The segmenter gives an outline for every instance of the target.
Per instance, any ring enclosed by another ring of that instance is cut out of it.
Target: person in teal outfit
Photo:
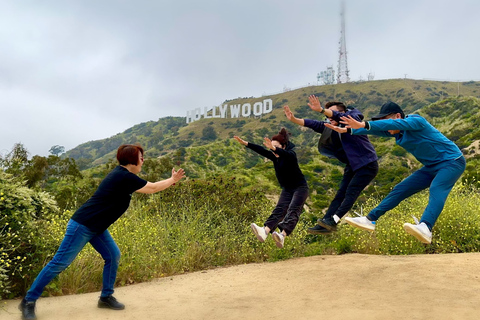
[[[432,240],[432,229],[435,223],[443,209],[446,200],[451,190],[464,171],[466,164],[465,158],[459,148],[450,140],[434,127],[424,118],[416,114],[405,116],[403,111],[396,103],[388,102],[381,107],[380,114],[372,117],[372,121],[360,122],[350,117],[343,117],[341,123],[345,124],[346,128],[328,125],[333,130],[354,135],[369,134],[395,138],[396,144],[402,147],[413,155],[423,166],[394,187],[392,191],[366,216],[353,218],[347,217],[345,221],[354,226],[366,230],[373,231],[377,220],[388,211],[394,208],[403,200],[429,187],[429,201],[418,224],[404,223],[404,230],[422,242],[429,244]]]

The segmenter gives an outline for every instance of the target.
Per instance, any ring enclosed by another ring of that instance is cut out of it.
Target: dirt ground
[[[273,263],[251,264],[217,269],[160,279],[150,282],[116,289],[115,295],[118,300],[126,304],[126,310],[118,311],[96,308],[99,292],[94,293],[39,299],[37,303],[37,316],[39,320],[121,319],[166,319],[271,319],[276,317],[285,319],[437,319],[480,319],[480,253],[460,254],[396,256],[380,256],[353,254],[337,256],[316,256]],[[21,319],[18,307],[19,300],[0,301],[0,320]]]

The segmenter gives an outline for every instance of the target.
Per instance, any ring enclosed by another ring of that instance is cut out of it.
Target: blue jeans
[[[264,225],[269,228],[273,232],[277,227],[288,235],[290,235],[299,221],[300,214],[302,213],[304,204],[308,196],[308,185],[303,185],[292,189],[283,188],[276,206],[267,220]]]
[[[65,236],[58,250],[52,260],[44,267],[35,280],[25,297],[25,301],[36,301],[41,295],[46,285],[56,276],[70,265],[78,254],[89,241],[94,249],[100,253],[105,262],[103,273],[103,285],[101,297],[105,297],[113,294],[115,281],[120,258],[120,251],[117,245],[107,230],[100,234],[94,232],[73,220],[70,220],[67,225]]]
[[[451,190],[464,171],[466,164],[465,158],[462,156],[454,160],[445,161],[432,166],[425,166],[418,170],[398,184],[393,189],[381,203],[368,214],[368,218],[372,221],[375,221],[387,211],[392,209],[398,205],[401,201],[427,188],[430,188],[430,192],[428,204],[424,211],[420,221],[425,223],[431,230],[443,209],[446,200]]]

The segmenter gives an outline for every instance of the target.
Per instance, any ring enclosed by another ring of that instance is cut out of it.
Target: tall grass
[[[400,255],[410,254],[433,253],[476,252],[480,250],[480,217],[479,206],[480,196],[478,188],[465,184],[457,183],[453,189],[438,220],[433,229],[433,237],[432,244],[428,245],[422,244],[404,231],[403,226],[405,222],[414,223],[413,216],[420,218],[428,202],[428,190],[413,196],[400,203],[397,207],[386,213],[377,221],[375,232],[364,231],[344,224],[339,231],[329,238],[325,237],[319,241],[324,243],[328,252],[337,253],[355,252],[373,254]],[[369,198],[362,206],[365,215],[379,203],[382,199]]]
[[[156,278],[222,266],[269,261],[321,254],[339,254],[353,252],[373,254],[403,254],[465,252],[479,251],[480,223],[478,208],[480,197],[477,189],[459,184],[454,188],[433,231],[433,241],[431,245],[423,245],[403,231],[402,223],[413,222],[412,215],[420,216],[427,203],[428,193],[424,192],[407,199],[396,208],[385,214],[377,223],[377,230],[371,234],[342,223],[337,233],[325,236],[315,236],[307,234],[307,228],[314,225],[315,214],[309,213],[302,214],[300,221],[292,235],[286,239],[284,249],[276,248],[270,236],[265,243],[259,243],[251,232],[249,226],[253,221],[261,225],[276,204],[266,198],[262,189],[245,191],[232,178],[219,178],[208,181],[196,180],[186,181],[159,194],[147,196],[136,196],[126,214],[109,229],[122,253],[116,285],[126,285]],[[103,260],[91,246],[87,245],[70,267],[48,286],[45,295],[73,294],[101,290]],[[46,241],[61,241],[71,212],[67,212],[46,223],[45,229]],[[365,214],[382,199],[368,199],[362,206]],[[48,262],[54,251],[43,262]]]
[[[306,245],[303,240],[306,227],[300,227],[301,231],[286,240],[289,247],[284,250],[276,248],[272,239],[264,243],[259,243],[251,233],[249,225],[253,222],[260,224],[267,218],[273,208],[274,204],[265,197],[262,190],[245,191],[231,178],[220,178],[210,181],[199,180],[184,182],[159,194],[148,196],[139,196],[132,203],[127,213],[110,228],[110,232],[119,246],[122,253],[117,281],[118,286],[145,281],[155,278],[221,266],[282,259],[297,256],[302,256]],[[103,260],[89,244],[67,270],[60,274],[59,279],[48,286],[47,292],[54,295],[58,294],[86,292],[100,289]],[[59,223],[54,233],[63,233]]]

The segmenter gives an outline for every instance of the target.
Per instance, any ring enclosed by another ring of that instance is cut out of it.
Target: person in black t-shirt
[[[36,319],[35,312],[36,300],[40,297],[46,285],[56,276],[70,265],[78,254],[88,242],[100,253],[105,262],[103,273],[103,283],[101,295],[97,307],[118,310],[124,309],[124,305],[113,298],[114,286],[121,252],[107,229],[113,223],[126,211],[130,203],[131,197],[134,192],[151,194],[168,188],[183,178],[185,174],[183,169],[176,170],[172,168],[172,174],[170,178],[153,183],[142,179],[136,176],[142,169],[144,152],[142,147],[138,145],[121,145],[117,151],[117,158],[119,165],[110,172],[101,183],[92,197],[76,211],[68,223],[64,238],[58,250],[52,260],[42,269],[19,306],[23,319]]]
[[[297,224],[305,202],[308,196],[308,186],[304,176],[299,167],[296,155],[293,150],[295,146],[289,139],[289,134],[284,127],[280,132],[271,139],[264,138],[264,145],[270,150],[267,150],[261,146],[245,141],[237,136],[233,138],[248,148],[267,158],[273,162],[277,179],[282,189],[277,205],[270,216],[264,224],[264,228],[252,223],[251,228],[259,241],[263,243],[272,230],[272,235],[277,247],[283,248],[285,237],[291,234]],[[280,232],[274,231],[278,227]]]

